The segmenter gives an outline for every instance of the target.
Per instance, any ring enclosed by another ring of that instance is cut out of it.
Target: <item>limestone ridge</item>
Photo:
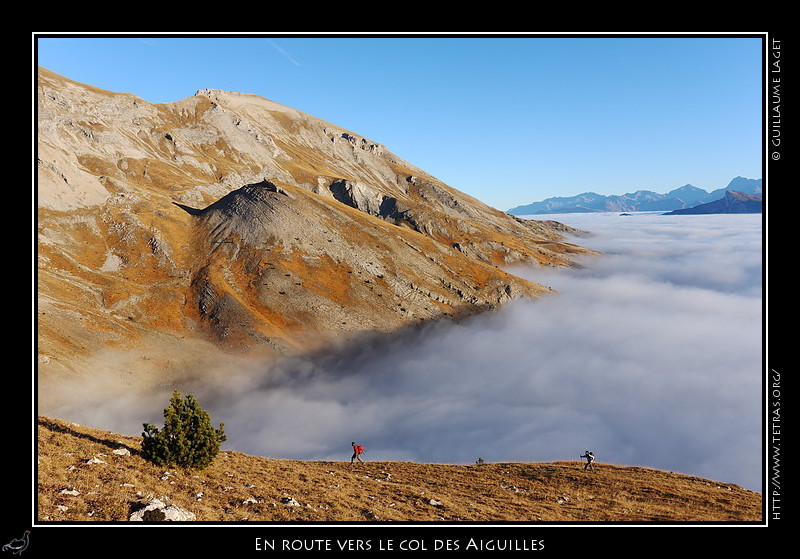
[[[99,353],[142,351],[166,370],[215,351],[297,353],[368,332],[387,332],[441,317],[460,317],[492,308],[516,296],[536,296],[549,290],[504,271],[502,267],[525,262],[534,266],[571,266],[575,255],[590,252],[566,240],[565,235],[580,233],[553,221],[530,221],[510,216],[458,191],[392,154],[385,146],[314,117],[254,95],[207,89],[175,103],[151,104],[131,94],[108,92],[38,69],[37,190],[38,248],[38,344],[40,372],[87,371]]]

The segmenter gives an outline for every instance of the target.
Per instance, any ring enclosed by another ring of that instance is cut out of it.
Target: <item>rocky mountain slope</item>
[[[504,271],[505,266],[522,263],[538,266],[571,266],[574,256],[590,252],[566,240],[565,233],[579,233],[553,221],[527,221],[502,213],[458,191],[393,155],[386,147],[343,128],[254,95],[206,89],[175,103],[151,104],[131,94],[105,91],[38,69],[37,204],[37,340],[40,403],[59,396],[47,382],[56,378],[107,380],[112,383],[165,382],[189,373],[195,363],[248,354],[279,356],[312,350],[368,333],[387,332],[442,318],[456,318],[493,308],[516,296],[536,297],[550,290]]]
[[[36,517],[43,522],[116,522],[142,519],[142,512],[161,503],[179,515],[167,517],[179,520],[234,523],[243,522],[554,522],[575,523],[605,521],[640,522],[756,522],[762,519],[761,495],[730,484],[649,468],[598,464],[595,471],[583,471],[581,462],[533,463],[427,464],[407,462],[369,462],[351,465],[345,448],[341,462],[306,462],[252,456],[224,449],[207,469],[200,471],[158,468],[140,457],[141,440],[41,416],[38,421],[38,483]]]

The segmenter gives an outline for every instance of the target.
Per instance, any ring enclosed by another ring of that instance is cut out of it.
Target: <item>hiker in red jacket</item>
[[[360,462],[364,463],[360,456],[364,451],[364,447],[360,445],[356,445],[355,441],[351,443],[354,452],[351,458],[351,465],[356,459]]]

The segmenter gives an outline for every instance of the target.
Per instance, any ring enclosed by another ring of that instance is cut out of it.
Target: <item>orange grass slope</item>
[[[228,523],[279,522],[321,523],[326,522],[416,523],[427,522],[450,524],[482,522],[582,523],[597,522],[666,523],[708,522],[723,523],[759,523],[762,518],[762,496],[732,484],[648,468],[597,464],[596,472],[584,471],[581,462],[531,463],[434,464],[403,462],[370,462],[350,464],[348,449],[343,449],[342,462],[299,461],[251,456],[231,450],[222,450],[213,463],[204,471],[186,471],[156,467],[139,456],[141,438],[121,435],[40,416],[38,423],[38,485],[36,517],[39,522],[127,522],[132,512],[153,496],[195,514],[197,522]],[[126,448],[131,454],[113,453]]]

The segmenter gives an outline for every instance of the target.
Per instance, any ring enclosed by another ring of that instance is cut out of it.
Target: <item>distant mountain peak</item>
[[[514,215],[528,215],[558,213],[661,211],[669,211],[689,208],[723,198],[727,190],[734,190],[751,194],[761,195],[762,179],[750,179],[742,177],[733,178],[727,187],[710,192],[688,183],[662,194],[649,190],[640,190],[620,195],[601,195],[590,191],[575,196],[555,197],[509,209],[507,213]]]
[[[667,215],[687,215],[710,214],[720,214],[763,213],[763,199],[761,196],[733,190],[726,190],[723,198],[707,203],[698,205],[694,207],[670,211]]]
[[[572,266],[574,256],[593,252],[569,242],[564,234],[578,232],[559,223],[517,219],[461,192],[391,153],[385,146],[346,129],[255,95],[208,89],[174,103],[151,104],[135,96],[104,91],[40,68],[38,76],[37,185],[38,275],[40,379],[66,371],[107,371],[95,361],[119,346],[149,357],[129,360],[131,370],[168,362],[172,371],[190,370],[190,363],[225,352],[289,355],[377,332],[387,333],[444,318],[459,318],[494,308],[515,297],[537,297],[550,289],[506,271],[513,264]]]

